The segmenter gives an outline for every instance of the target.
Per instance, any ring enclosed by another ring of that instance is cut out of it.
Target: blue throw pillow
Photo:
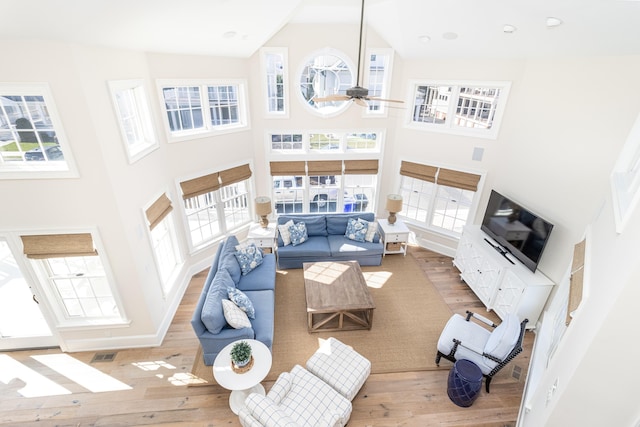
[[[348,221],[345,236],[346,237],[352,240],[361,242],[365,242],[366,233],[367,235],[368,224],[351,218]]]
[[[228,298],[237,305],[240,309],[246,313],[249,318],[255,319],[255,310],[253,305],[250,299],[243,292],[239,290],[234,287],[227,288]]]
[[[241,271],[243,276],[247,274],[260,265],[263,261],[263,255],[261,249],[257,248],[254,243],[244,246],[240,246],[236,247],[236,251],[234,254],[240,266]]]
[[[289,227],[291,242],[293,246],[299,245],[305,242],[308,238],[306,226],[305,222],[299,222]]]

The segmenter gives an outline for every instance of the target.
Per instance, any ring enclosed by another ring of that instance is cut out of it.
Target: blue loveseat
[[[205,365],[212,365],[219,351],[232,342],[243,339],[255,339],[262,342],[271,350],[273,341],[274,323],[276,267],[276,261],[274,254],[264,254],[262,263],[243,276],[239,262],[234,254],[239,243],[235,236],[230,236],[220,244],[206,280],[191,321],[192,326],[202,346]],[[225,319],[222,306],[222,299],[228,299],[228,287],[234,287],[244,293],[250,300],[255,310],[255,319],[249,319],[252,326],[236,329],[230,326]]]
[[[361,265],[373,266],[381,264],[383,252],[383,245],[380,241],[380,235],[377,231],[371,242],[361,242],[350,239],[345,236],[348,220],[359,218],[376,225],[374,213],[364,213],[350,214],[337,213],[335,214],[302,214],[280,215],[277,220],[278,226],[285,224],[290,220],[295,224],[301,222],[305,223],[308,239],[303,243],[296,245],[289,244],[285,245],[281,234],[278,232],[278,267],[282,269],[302,268],[304,262],[338,261],[355,260]]]

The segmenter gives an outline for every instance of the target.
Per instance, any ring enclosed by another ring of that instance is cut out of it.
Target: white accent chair
[[[466,318],[456,313],[451,317],[443,329],[437,345],[436,365],[439,366],[440,359],[444,358],[453,362],[457,360],[466,359],[476,364],[483,373],[487,394],[489,391],[490,383],[494,375],[499,371],[518,354],[522,351],[522,344],[528,318],[521,322],[516,314],[508,314],[498,326],[488,319],[478,314],[467,311]],[[490,330],[481,324],[487,325],[495,329]],[[481,323],[472,322],[471,319],[475,319]]]
[[[282,372],[265,397],[256,393],[250,394],[245,401],[245,407],[239,410],[240,423],[245,427],[304,427],[309,426],[326,427],[344,426],[349,420],[352,410],[351,402],[326,383],[299,365],[295,365],[291,372]]]
[[[306,369],[331,386],[349,400],[352,401],[367,379],[371,371],[371,362],[357,352],[351,347],[332,337],[330,337],[322,343],[320,347],[309,359],[306,364]]]

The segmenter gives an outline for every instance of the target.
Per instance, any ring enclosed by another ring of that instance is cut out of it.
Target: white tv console
[[[486,307],[487,311],[494,310],[502,320],[509,313],[516,313],[522,321],[526,317],[529,321],[526,328],[534,329],[554,284],[551,280],[538,271],[534,273],[527,268],[510,254],[504,256],[490,245],[498,245],[476,225],[467,225],[464,230],[454,257],[453,263],[460,271],[460,277],[474,292]]]

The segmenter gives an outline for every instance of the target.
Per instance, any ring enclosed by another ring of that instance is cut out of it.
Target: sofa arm
[[[255,418],[250,414],[246,408],[247,407],[242,407],[239,411],[238,415],[239,417],[240,424],[244,427],[263,427],[263,425]]]
[[[205,353],[218,352],[227,345],[235,341],[245,339],[254,339],[255,335],[253,328],[244,328],[238,329],[228,328],[224,328],[217,334],[211,334],[208,330],[198,336],[198,338]]]

